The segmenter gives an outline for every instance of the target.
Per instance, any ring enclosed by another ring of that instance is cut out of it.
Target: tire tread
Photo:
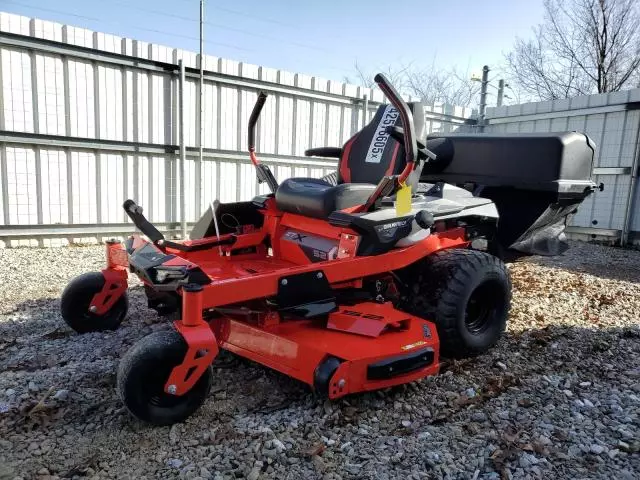
[[[488,253],[474,250],[460,249],[446,249],[433,254],[407,269],[403,273],[411,286],[411,295],[402,303],[405,310],[435,323],[439,333],[441,353],[450,357],[466,357],[481,353],[494,344],[504,331],[511,298],[511,281],[505,264],[498,258]],[[464,297],[470,282],[482,275],[490,275],[506,282],[506,312],[495,337],[486,348],[476,348],[466,343],[459,329],[457,315],[460,299]]]

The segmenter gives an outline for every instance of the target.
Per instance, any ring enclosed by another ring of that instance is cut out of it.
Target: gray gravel
[[[123,409],[114,389],[118,360],[137,339],[167,325],[157,322],[154,312],[147,310],[141,290],[133,288],[129,318],[117,332],[76,335],[64,325],[58,313],[60,293],[69,279],[80,273],[102,268],[102,247],[0,250],[0,478],[237,478],[260,479],[453,478],[476,479],[521,478],[640,478],[640,253],[576,243],[565,257],[551,259],[534,257],[510,266],[515,286],[513,307],[507,335],[489,354],[470,360],[445,364],[441,376],[382,392],[353,396],[334,403],[317,400],[299,382],[225,353],[216,361],[214,389],[205,406],[184,424],[154,429],[132,419]]]

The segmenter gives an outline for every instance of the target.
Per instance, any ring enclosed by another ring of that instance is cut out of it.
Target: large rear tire
[[[435,323],[440,341],[441,354],[446,357],[458,358],[472,356],[485,352],[497,342],[505,330],[511,299],[511,282],[507,268],[499,258],[484,252],[462,249],[450,249],[436,253],[398,273],[405,284],[400,307],[408,312]]]

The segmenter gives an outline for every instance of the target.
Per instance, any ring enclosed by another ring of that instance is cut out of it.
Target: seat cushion
[[[333,212],[365,203],[376,187],[370,184],[347,184],[333,185],[321,179],[307,178],[289,178],[280,184],[275,195],[277,207],[283,211],[318,218],[326,218]]]

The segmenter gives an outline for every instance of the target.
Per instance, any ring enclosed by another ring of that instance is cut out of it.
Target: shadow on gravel
[[[65,323],[60,314],[60,297],[27,300],[18,304],[11,310],[0,312],[0,342],[7,339],[29,334],[42,334],[44,338],[53,339],[76,335]],[[127,293],[129,298],[130,312],[139,304],[146,309],[146,300],[143,288],[139,285],[128,289]],[[154,316],[156,312],[150,311]]]
[[[36,373],[53,368],[62,368],[69,364],[86,360],[120,356],[120,352],[113,350],[119,343],[120,332],[98,332],[94,334],[79,335],[66,325],[60,314],[60,298],[44,298],[22,302],[9,312],[0,315],[0,372],[19,372]],[[135,328],[131,335],[131,342],[135,342],[139,336],[149,332],[149,325],[159,322],[154,313],[146,310],[146,300],[142,287],[135,287],[129,290],[129,314],[119,330]],[[123,338],[128,340],[129,334]]]
[[[591,368],[601,368],[601,364],[614,365],[637,362],[640,348],[640,327],[600,328],[595,323],[593,329],[584,327],[556,325],[519,331],[507,331],[498,345],[485,355],[461,361],[442,359],[442,373],[450,371],[454,374],[479,368],[484,372],[501,373],[499,365],[505,365],[516,375],[563,371],[587,371]],[[0,323],[0,367],[7,371],[20,371],[30,374],[56,366],[63,367],[69,361],[57,362],[56,355],[69,348],[85,357],[99,359],[99,352],[107,351],[109,357],[120,358],[129,346],[148,333],[150,324],[165,324],[168,329],[171,322],[162,319],[146,307],[146,298],[142,286],[137,286],[129,289],[130,308],[128,317],[122,327],[120,343],[95,341],[76,334],[64,323],[59,312],[59,298],[29,300],[17,305]],[[244,399],[232,408],[236,412],[260,414],[285,409],[294,403],[323,402],[310,395],[307,386],[286,376],[227,352],[222,352],[214,364],[217,380],[212,393],[213,398],[222,399],[239,397]],[[523,261],[547,265],[554,268],[570,268],[562,264],[563,257],[552,259],[541,257],[531,257]],[[617,278],[640,281],[640,270],[624,272],[616,266]],[[590,273],[588,258],[576,264],[576,259],[571,257],[575,271]],[[349,402],[356,402],[376,394],[362,394],[349,397]],[[407,387],[397,387],[388,391],[392,398],[398,392],[404,392]],[[594,264],[594,272],[603,273],[602,264]],[[623,346],[632,341],[636,348]],[[629,253],[622,249],[614,254]],[[636,254],[640,264],[640,252],[631,252]],[[516,369],[511,369],[512,364],[518,365]],[[94,387],[100,389],[100,381]],[[90,378],[81,383],[90,383]]]
[[[360,406],[371,406],[372,400],[385,408],[393,408],[393,403],[408,392],[436,393],[446,400],[441,411],[435,410],[427,423],[438,424],[447,422],[451,415],[472,405],[480,405],[508,391],[510,387],[518,386],[525,377],[545,375],[551,378],[557,375],[597,376],[601,384],[619,385],[621,379],[640,390],[640,371],[637,367],[637,359],[640,355],[640,327],[593,329],[569,326],[551,326],[518,332],[507,332],[498,345],[484,355],[460,360],[442,358],[439,379],[448,374],[452,383],[469,383],[471,376],[480,385],[479,394],[473,398],[461,399],[459,390],[453,390],[457,395],[452,396],[442,388],[447,382],[434,387],[429,383],[416,383],[389,388],[384,391],[354,394],[330,403],[334,407],[347,408],[347,416],[337,423],[348,423],[357,418],[356,411]],[[294,406],[305,406],[310,409],[327,403],[325,399],[312,393],[306,385],[278,372],[227,352],[223,352],[214,364],[218,382],[213,391],[213,397],[224,391],[224,398],[236,402],[236,412],[242,414],[267,414]]]
[[[587,371],[594,365],[620,365],[628,362],[632,367],[640,354],[640,326],[624,328],[590,328],[560,325],[552,325],[542,328],[535,328],[517,332],[507,331],[497,346],[484,355],[462,360],[441,358],[441,374],[451,370],[454,374],[478,367],[500,373],[499,364],[517,364],[522,374],[554,372],[561,370]],[[242,410],[249,413],[266,413],[288,407],[296,399],[303,399],[310,390],[306,385],[278,372],[222,350],[213,365],[219,381],[213,388],[214,397],[225,391],[224,397],[238,395],[247,399]],[[22,303],[15,312],[55,311],[55,319],[48,315],[37,315],[27,321],[30,336],[28,348],[38,350],[38,345],[65,339],[61,347],[77,338],[80,349],[86,350],[85,354],[92,355],[92,342],[83,342],[87,337],[78,335],[65,325],[58,312],[59,299],[41,299]],[[17,326],[11,321],[0,323],[0,357],[7,359],[6,355],[10,348],[20,346],[18,330],[26,324],[21,321]],[[35,372],[53,366],[39,356],[30,356],[27,362],[14,365],[4,365],[5,371]],[[131,314],[126,321],[133,330],[125,339],[126,348],[145,335],[147,325]],[[132,304],[145,301],[143,289],[137,288],[131,292]],[[168,329],[170,324],[152,314],[155,323],[165,323]],[[349,397],[352,401],[370,394],[357,394]],[[405,387],[390,388],[389,392],[404,391]],[[118,358],[123,352],[110,352]]]
[[[239,450],[262,445],[259,433],[247,435],[246,428],[250,423],[289,435],[298,440],[298,461],[307,463],[319,444],[317,434],[330,438],[334,432],[344,436],[360,425],[375,425],[375,438],[410,438],[419,446],[406,452],[408,462],[423,461],[421,445],[436,444],[440,452],[450,452],[456,459],[465,453],[447,440],[463,433],[469,440],[480,438],[483,445],[489,431],[498,432],[492,441],[497,447],[491,457],[487,456],[482,472],[513,472],[520,457],[536,449],[556,467],[570,472],[578,468],[593,469],[589,456],[569,458],[564,454],[569,447],[579,441],[572,438],[571,430],[579,427],[565,424],[573,402],[584,394],[593,400],[599,416],[618,418],[614,408],[630,408],[625,402],[618,406],[605,404],[612,391],[640,393],[640,372],[637,361],[640,354],[640,328],[591,328],[557,325],[518,332],[507,332],[499,344],[484,355],[459,361],[443,359],[441,375],[434,378],[377,392],[357,394],[332,402],[313,395],[305,385],[279,373],[223,351],[214,363],[214,386],[202,409],[175,431],[203,445],[225,444]],[[114,388],[116,366],[109,365],[107,369],[58,371],[70,384],[43,386],[39,393],[29,393],[25,386],[32,377],[38,380],[39,371],[28,371],[20,384],[29,394],[24,398],[16,397],[9,410],[0,414],[0,437],[26,445],[48,439],[55,441],[62,425],[69,439],[76,439],[90,434],[102,461],[121,463],[123,458],[148,458],[152,464],[155,452],[167,448],[169,429],[148,427],[130,417],[122,407]],[[44,464],[61,474],[70,467],[61,465],[55,448],[24,462],[18,454],[9,452],[11,464],[33,474]],[[529,439],[540,433],[539,419],[544,416],[555,426],[549,433],[554,447],[540,446]],[[339,472],[351,461],[345,450],[334,446],[330,469]],[[616,444],[621,438],[612,425],[601,431],[605,443]],[[373,446],[353,439],[353,448],[367,458]],[[202,440],[203,428],[217,432],[213,443]],[[58,399],[55,393],[60,388],[69,389],[68,398]],[[84,347],[88,356],[100,357],[88,342]],[[461,463],[460,475],[467,479],[470,475]],[[503,420],[497,412],[508,412],[510,420]],[[345,474],[344,478],[374,478]],[[553,414],[547,410],[548,404],[556,405]],[[43,335],[34,342],[49,342]],[[474,395],[465,394],[472,385]],[[430,437],[420,436],[420,432],[429,432]],[[126,460],[122,469],[134,461]],[[365,469],[368,461],[361,460]]]
[[[640,369],[637,362],[640,357],[640,327],[594,329],[570,326],[552,326],[517,332],[507,332],[499,344],[484,355],[460,360],[441,358],[441,372],[435,379],[390,388],[384,391],[352,395],[332,403],[340,409],[336,420],[328,423],[337,426],[366,420],[372,408],[392,412],[411,398],[420,397],[419,411],[429,412],[427,416],[418,420],[417,425],[431,425],[446,429],[448,424],[458,425],[462,423],[469,433],[476,434],[486,428],[477,423],[466,424],[475,412],[483,412],[481,419],[489,417],[497,410],[524,411],[530,414],[518,413],[519,418],[530,418],[531,424],[505,424],[522,431],[535,429],[538,416],[548,415],[548,404],[576,407],[583,396],[594,398],[597,408],[602,408],[604,413],[620,420],[625,416],[613,409],[621,408],[614,402],[608,403],[612,391],[627,399],[640,394]],[[417,426],[415,420],[411,429],[396,428],[394,435],[411,436]],[[616,444],[620,438],[612,429],[610,443]],[[625,407],[632,413],[634,407],[630,404]],[[466,393],[473,384],[473,395]],[[640,448],[640,442],[632,448]]]

